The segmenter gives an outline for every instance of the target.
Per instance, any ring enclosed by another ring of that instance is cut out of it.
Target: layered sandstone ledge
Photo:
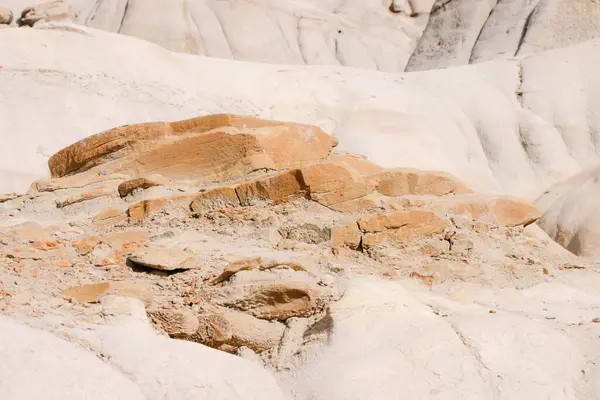
[[[307,368],[303,360],[320,348],[338,343],[327,340],[336,327],[364,312],[354,308],[352,286],[366,275],[392,281],[407,279],[425,292],[443,291],[459,283],[524,289],[587,266],[568,252],[560,253],[531,226],[541,215],[536,207],[518,198],[473,193],[463,182],[446,172],[382,168],[357,155],[335,152],[337,140],[317,127],[234,115],[214,115],[177,122],[159,122],[119,127],[87,138],[58,152],[48,161],[53,178],[34,182],[28,194],[4,196],[1,201],[3,229],[0,252],[5,268],[1,271],[0,310],[9,315],[69,320],[73,325],[90,324],[101,325],[132,320],[152,325],[159,334],[201,344],[259,362],[280,376]],[[105,351],[84,335],[78,338],[95,351]]]

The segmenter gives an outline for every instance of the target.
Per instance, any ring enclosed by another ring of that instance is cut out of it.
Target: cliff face
[[[392,72],[410,71],[439,68],[543,51],[577,44],[600,36],[600,5],[590,0],[389,0],[372,1],[352,0],[345,1],[289,0],[71,0],[76,22],[95,28],[145,39],[172,51],[222,58],[276,64],[315,65],[338,65]],[[23,0],[6,0],[6,4],[14,9],[15,15],[31,3]]]

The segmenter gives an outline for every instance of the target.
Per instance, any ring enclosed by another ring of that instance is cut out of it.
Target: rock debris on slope
[[[115,128],[77,142],[55,154],[48,163],[54,177],[34,182],[27,194],[9,196],[2,202],[0,254],[0,310],[6,315],[61,337],[46,336],[70,351],[97,354],[100,358],[84,377],[93,380],[96,374],[114,373],[122,383],[108,389],[146,398],[277,399],[349,399],[410,397],[424,398],[437,391],[451,398],[516,398],[522,394],[591,399],[596,382],[595,318],[599,317],[597,265],[560,248],[533,223],[543,215],[535,206],[515,197],[474,194],[464,182],[445,172],[382,168],[359,156],[335,151],[338,141],[314,126],[265,120],[247,116],[219,114],[175,122],[148,123]],[[16,380],[0,381],[2,398],[28,395]],[[8,321],[6,332],[41,333]],[[11,351],[8,355],[8,368],[18,372],[21,364]],[[65,387],[55,380],[56,393],[76,393],[77,387]],[[141,182],[122,194],[123,182]],[[216,142],[222,151],[199,151]],[[154,185],[142,184],[151,172]],[[424,379],[408,378],[416,373]]]

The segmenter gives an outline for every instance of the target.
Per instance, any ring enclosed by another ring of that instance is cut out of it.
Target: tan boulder
[[[351,172],[344,166],[332,163],[319,163],[311,165],[302,168],[302,176],[310,194],[311,199],[323,205],[338,211],[344,211],[356,209],[360,209],[357,205],[357,201],[367,196],[374,191],[375,187],[374,181],[362,178],[354,179]],[[353,203],[349,208],[345,203]],[[368,206],[370,207],[373,203],[367,202]]]
[[[277,170],[295,167],[302,164],[325,159],[337,143],[336,139],[314,126],[272,121],[265,121],[249,117],[230,115],[215,115],[173,123],[159,122],[120,127],[85,139],[60,151],[50,158],[49,165],[53,178],[76,172],[81,172],[101,164],[106,173],[123,173],[132,177],[138,177],[150,172],[159,174],[170,179],[190,179],[202,184],[236,178],[260,169]]]
[[[361,233],[356,223],[352,223],[344,226],[331,228],[331,238],[330,243],[331,247],[337,248],[342,247],[348,247],[352,249],[356,249],[360,246],[361,240]]]
[[[446,222],[431,210],[420,209],[397,211],[379,215],[370,215],[362,217],[358,222],[360,230],[365,233],[363,236],[363,245],[367,247],[378,244],[384,244],[387,240],[391,244],[398,244],[406,242],[418,237],[424,237],[442,233],[446,227]]]
[[[119,194],[122,198],[127,196],[136,190],[143,190],[152,187],[165,185],[167,183],[166,180],[159,175],[150,175],[128,180],[119,184],[118,189]]]
[[[372,177],[378,181],[377,191],[385,196],[396,197],[410,195],[426,195],[441,196],[451,194],[471,193],[470,189],[451,174],[437,171],[426,171],[414,169],[387,169]]]
[[[175,338],[181,338],[193,335],[197,332],[200,326],[198,318],[192,311],[188,310],[151,309],[146,311],[151,320],[158,329]]]
[[[102,297],[109,295],[137,298],[145,302],[146,304],[150,304],[152,300],[152,293],[146,288],[137,284],[125,282],[105,282],[94,284],[86,284],[73,287],[64,290],[60,293],[63,297],[71,301],[76,301],[84,303],[98,303]]]
[[[132,222],[139,222],[152,215],[161,211],[180,208],[189,213],[191,202],[197,198],[198,194],[182,194],[184,195],[179,195],[157,198],[144,200],[133,204],[130,206],[127,213]]]
[[[311,315],[314,311],[316,296],[314,288],[304,281],[279,281],[277,282],[259,282],[247,285],[222,288],[221,297],[214,299],[218,304],[244,311],[258,318],[273,320],[284,320],[291,317],[305,317]]]
[[[195,197],[190,206],[191,211],[198,213],[213,211],[229,207],[237,207],[241,205],[240,200],[238,197],[235,187],[224,186],[208,190]]]
[[[69,2],[64,0],[51,0],[33,6],[27,7],[22,11],[19,23],[20,26],[33,26],[39,22],[64,21],[62,20],[71,21],[75,19],[75,15]]]
[[[256,201],[264,200],[277,201],[284,199],[290,199],[297,198],[303,195],[306,189],[301,171],[295,169],[279,173],[275,175],[240,184],[236,188],[236,192],[242,206],[252,205]]]
[[[194,256],[180,249],[158,245],[153,245],[137,251],[129,257],[129,261],[139,265],[154,269],[165,271],[170,271],[184,269],[191,269],[197,267]]]
[[[215,313],[207,314],[201,314],[199,317],[199,328],[196,334],[190,339],[212,347],[219,348],[231,348],[235,349],[244,346],[249,348],[258,353],[265,351],[278,345],[283,335],[285,329],[284,325],[278,322],[262,320],[241,312],[223,310]]]
[[[438,212],[446,214],[465,214],[476,220],[482,219],[505,226],[510,226],[527,225],[533,223],[541,216],[541,212],[533,205],[526,201],[517,198],[506,196],[463,195],[445,199],[434,203],[434,207]]]
[[[10,25],[12,22],[13,18],[13,14],[11,9],[10,8],[0,7],[0,24]]]

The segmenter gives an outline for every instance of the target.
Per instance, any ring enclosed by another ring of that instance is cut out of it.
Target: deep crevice
[[[527,17],[525,21],[523,29],[520,37],[519,40],[516,51],[515,50],[514,57],[515,55],[516,57],[520,50],[526,36],[533,16],[536,12],[538,10],[539,4],[539,2],[533,9]]]

